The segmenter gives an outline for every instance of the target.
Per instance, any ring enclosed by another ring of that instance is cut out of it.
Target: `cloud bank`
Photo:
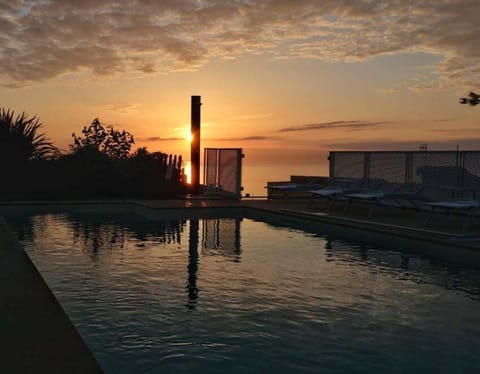
[[[386,54],[424,52],[438,54],[443,58],[435,68],[433,78],[418,80],[417,88],[441,88],[447,86],[471,87],[480,82],[480,51],[478,47],[480,4],[478,0],[207,0],[125,0],[121,1],[67,0],[0,0],[0,81],[2,85],[14,87],[45,81],[65,73],[73,73],[86,70],[98,76],[110,76],[120,74],[148,74],[197,69],[212,59],[230,59],[250,53],[264,53],[275,59],[297,59],[306,58],[330,61],[362,61]]]
[[[141,141],[158,142],[165,142],[174,141],[185,140],[185,138],[177,137],[170,137],[166,138],[155,136],[151,137],[141,138],[137,138],[137,140]]]
[[[380,121],[376,122],[366,121],[355,121],[340,121],[317,123],[307,124],[298,126],[288,127],[279,129],[277,132],[294,132],[316,130],[322,130],[336,128],[343,128],[351,130],[356,130],[367,129],[373,127],[387,125],[393,122],[389,121]]]
[[[256,141],[271,140],[275,140],[279,139],[273,136],[260,136],[254,135],[252,136],[238,137],[218,138],[208,138],[209,141]]]

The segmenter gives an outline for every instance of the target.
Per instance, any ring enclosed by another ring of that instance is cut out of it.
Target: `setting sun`
[[[185,135],[186,140],[190,143],[191,143],[193,139],[193,135],[188,129]]]
[[[428,150],[477,149],[480,142],[478,134],[478,112],[458,104],[458,97],[478,88],[474,85],[480,80],[478,52],[478,22],[469,0],[449,0],[406,2],[370,1],[343,2],[331,7],[314,0],[283,2],[271,1],[210,2],[206,1],[166,2],[91,2],[80,7],[57,5],[64,2],[12,0],[2,13],[8,26],[2,33],[2,46],[15,46],[15,53],[0,53],[0,100],[5,107],[39,117],[50,140],[60,149],[69,150],[73,132],[77,134],[95,118],[133,135],[135,140],[131,150],[147,147],[149,152],[160,152],[189,158],[192,142],[199,142],[199,147],[243,148],[245,156],[242,167],[242,185],[247,193],[263,195],[267,181],[288,180],[291,175],[328,175],[328,151],[353,150],[415,150],[428,140]],[[191,95],[202,96],[201,133],[191,133]],[[439,26],[458,23],[459,30]],[[94,15],[101,15],[103,21],[94,23]],[[145,37],[145,29],[152,38],[139,44]],[[99,27],[91,34],[91,23]],[[54,19],[56,33],[50,32]],[[272,13],[273,18],[259,16]]]

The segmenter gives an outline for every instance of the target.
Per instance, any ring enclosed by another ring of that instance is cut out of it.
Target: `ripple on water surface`
[[[113,373],[147,373],[175,371],[224,372],[406,372],[410,371],[471,372],[480,369],[480,272],[478,266],[466,267],[407,251],[382,248],[323,233],[313,234],[241,218],[188,220],[146,223],[125,219],[95,220],[63,214],[35,216],[12,224],[26,250],[106,371]]]

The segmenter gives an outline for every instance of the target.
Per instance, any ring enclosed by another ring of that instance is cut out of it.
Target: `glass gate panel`
[[[205,193],[212,193],[225,195],[233,197],[240,198],[242,189],[241,183],[242,153],[242,149],[238,148],[205,148],[204,153],[204,177]]]

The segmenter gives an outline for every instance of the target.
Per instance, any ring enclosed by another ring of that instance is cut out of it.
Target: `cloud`
[[[210,141],[253,141],[272,140],[276,140],[277,138],[273,136],[247,136],[245,137],[239,137],[219,138],[215,138],[207,139]]]
[[[136,111],[139,105],[137,104],[120,104],[118,105],[108,105],[107,104],[106,109],[112,112],[116,112],[122,114],[127,114]]]
[[[393,123],[389,121],[369,122],[371,121],[335,121],[333,122],[315,123],[283,128],[278,130],[277,132],[296,132],[303,131],[320,130],[336,128],[347,128],[351,130],[358,130],[368,128],[381,126]]]
[[[478,46],[480,4],[479,0],[357,0],[300,0],[294,1],[262,0],[186,0],[178,1],[120,0],[116,1],[72,0],[53,1],[35,0],[2,1],[2,12],[0,16],[0,81],[4,86],[17,87],[47,80],[63,74],[87,70],[99,76],[111,76],[119,74],[150,74],[197,69],[212,59],[231,59],[242,55],[264,53],[276,59],[319,59],[327,61],[363,61],[382,55],[423,52],[439,55],[442,61],[434,66],[434,73],[421,76],[414,84],[415,89],[435,89],[455,86],[465,88],[480,83],[480,50]]]
[[[153,141],[157,142],[174,141],[185,140],[185,138],[178,137],[174,137],[164,138],[156,136],[152,136],[154,137],[141,138],[137,138],[137,140],[142,141]]]
[[[377,92],[382,95],[391,95],[399,92],[400,90],[400,88],[398,87],[391,87],[387,88],[377,88],[376,91]]]

